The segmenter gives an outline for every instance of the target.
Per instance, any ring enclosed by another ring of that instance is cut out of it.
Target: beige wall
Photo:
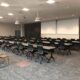
[[[0,36],[14,36],[15,35],[16,25],[14,24],[2,23],[0,23]]]

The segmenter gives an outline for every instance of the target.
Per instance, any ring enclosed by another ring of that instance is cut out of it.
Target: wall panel
[[[34,23],[24,24],[24,29],[25,37],[29,38],[34,37],[38,38],[41,37],[41,23],[39,21],[38,23]]]
[[[0,23],[0,36],[15,36],[15,32],[16,28],[15,24],[2,23]]]

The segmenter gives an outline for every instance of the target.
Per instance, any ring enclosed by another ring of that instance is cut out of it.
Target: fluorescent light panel
[[[46,3],[51,4],[55,3],[55,0],[50,0],[46,1]]]
[[[4,17],[0,16],[0,20],[1,19]]]
[[[15,14],[11,13],[8,13],[9,16],[13,16]]]
[[[8,7],[11,6],[7,3],[3,2],[2,1],[1,6],[6,7]]]
[[[29,11],[29,9],[28,8],[24,8],[21,10],[25,11]]]

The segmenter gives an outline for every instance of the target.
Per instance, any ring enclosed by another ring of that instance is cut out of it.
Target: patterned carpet
[[[56,54],[54,55],[55,59],[55,63],[54,61],[51,61],[51,63],[47,63],[45,62],[42,64],[37,63],[39,62],[35,62],[33,59],[32,61],[28,59],[24,56],[18,56],[14,54],[7,52],[2,51],[0,50],[1,53],[5,53],[5,54],[9,55],[10,63],[9,65],[2,68],[0,68],[0,80],[80,80],[80,52],[78,51],[72,51],[72,55],[68,56],[56,55]]]

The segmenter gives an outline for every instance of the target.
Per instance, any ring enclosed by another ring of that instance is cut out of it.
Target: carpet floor
[[[28,59],[24,56],[19,56],[9,52],[7,52],[0,50],[0,53],[4,53],[8,55],[9,57],[9,65],[0,68],[0,80],[80,80],[80,51],[72,51],[72,55],[66,56],[54,54],[55,59],[55,63],[54,61],[52,61],[49,63],[43,62],[43,64],[38,64],[40,63],[33,61],[35,60],[30,60]]]

